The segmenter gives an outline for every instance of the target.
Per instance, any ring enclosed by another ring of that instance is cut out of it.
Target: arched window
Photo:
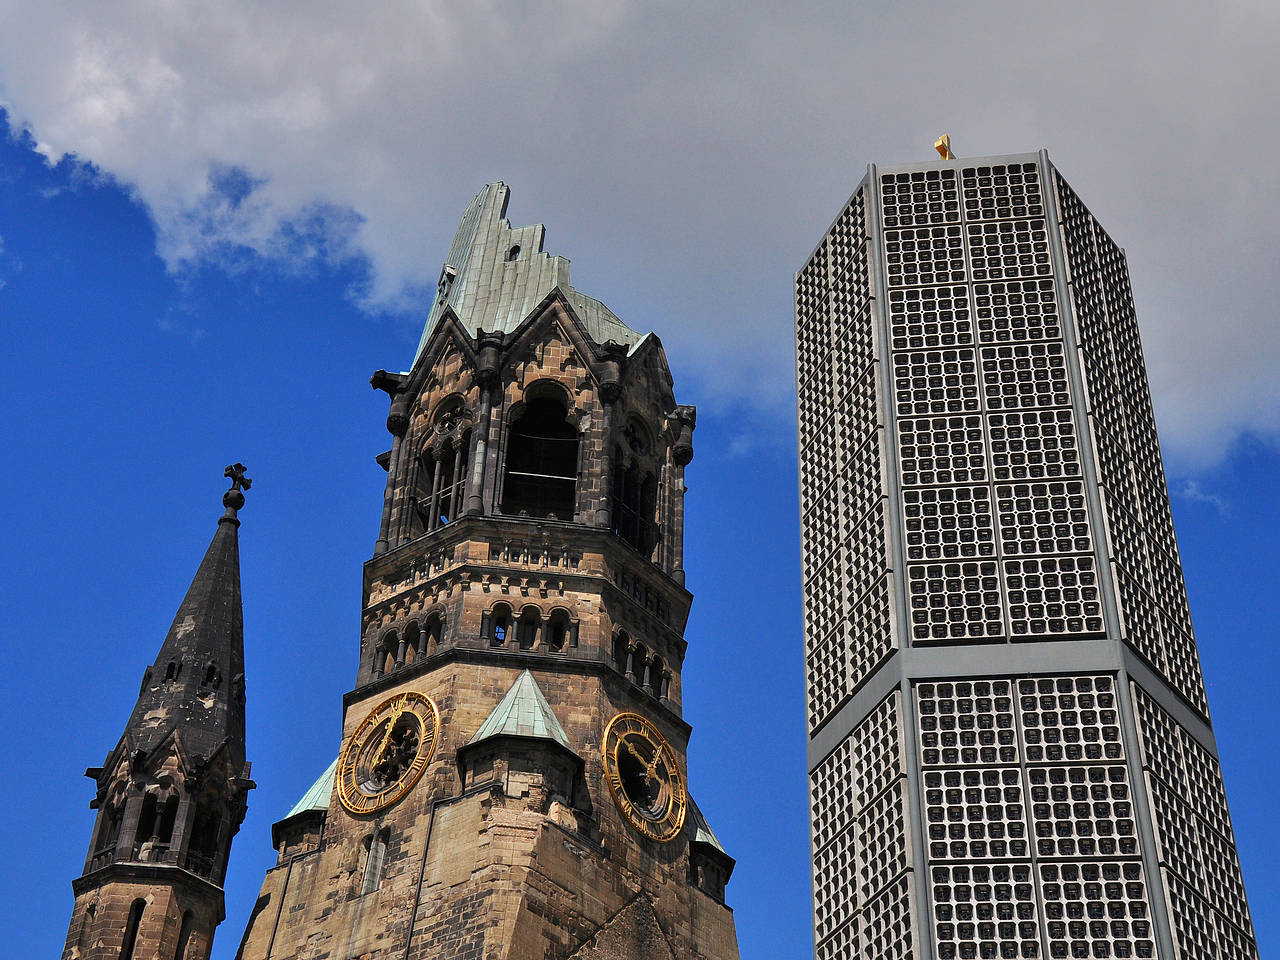
[[[102,815],[103,819],[100,835],[95,853],[95,857],[104,857],[114,852],[119,836],[122,818],[119,807],[109,805],[104,808]]]
[[[376,679],[394,671],[399,647],[399,637],[394,631],[389,631],[374,650],[374,666],[373,675]]]
[[[613,647],[613,658],[618,671],[626,673],[628,666],[628,656],[630,644],[629,638],[625,632],[620,631],[614,636]]]
[[[221,829],[221,818],[217,811],[211,808],[203,806],[196,811],[187,856],[187,868],[201,876],[213,879],[219,851],[219,836]]]
[[[517,638],[519,649],[524,650],[530,650],[537,644],[539,631],[542,623],[540,612],[536,607],[526,607],[522,612],[517,625]]]
[[[571,627],[568,613],[560,608],[552,611],[548,624],[547,647],[551,652],[561,652],[569,644],[571,631]]]
[[[365,867],[362,881],[361,896],[375,891],[379,887],[382,877],[389,835],[389,828],[384,828],[366,839],[365,843],[366,849]]]
[[[415,622],[411,622],[405,627],[403,643],[403,664],[406,666],[413,662],[416,658],[422,642],[419,625]]]
[[[614,452],[614,476],[611,513],[614,532],[646,557],[650,557],[657,542],[657,527],[654,521],[656,510],[657,482],[652,472],[643,471],[638,462],[634,460],[624,467],[628,456],[619,445]]]
[[[120,955],[120,960],[133,960],[140,925],[146,905],[145,899],[139,898],[132,901],[127,920]]]
[[[164,678],[165,681],[171,681],[176,680],[180,672],[181,664],[181,660],[170,660],[166,667]]]
[[[659,656],[654,656],[651,661],[649,667],[649,674],[647,688],[655,697],[662,697],[662,692],[664,665],[663,661]]]
[[[633,648],[630,659],[631,669],[627,677],[641,686],[645,685],[648,665],[648,652],[643,646],[636,644]]]
[[[485,627],[485,632],[492,646],[502,646],[508,641],[512,626],[512,615],[511,608],[505,604],[500,603],[495,605],[492,611],[487,615],[488,621]]]
[[[82,922],[77,944],[79,951],[79,955],[82,956],[86,953],[88,946],[91,941],[93,924],[96,918],[96,904],[90,904],[83,915]]]
[[[221,676],[215,663],[211,662],[206,665],[205,671],[200,684],[201,689],[212,690],[217,690],[220,686]]]
[[[579,437],[577,430],[567,422],[567,407],[556,397],[544,395],[529,399],[522,415],[511,425],[508,437],[502,511],[506,514],[565,520],[573,520],[575,513]]]
[[[432,614],[426,621],[423,627],[420,645],[420,653],[425,656],[430,656],[436,653],[443,634],[443,620],[441,614]]]
[[[157,806],[157,800],[155,795],[149,793],[144,797],[139,816],[136,832],[134,836],[133,856],[136,858],[141,856],[141,846],[153,838],[158,825]]]
[[[194,916],[192,911],[188,910],[182,914],[181,925],[173,960],[186,960],[188,946],[194,926]]]

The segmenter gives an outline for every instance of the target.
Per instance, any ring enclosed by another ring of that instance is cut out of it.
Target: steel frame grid
[[[882,419],[895,446],[901,439],[903,421],[960,421],[977,415],[984,435],[985,477],[969,479],[991,491],[992,516],[979,524],[998,545],[962,555],[924,555],[913,560],[904,552],[896,559],[906,578],[902,586],[903,609],[924,618],[919,625],[903,624],[902,643],[1023,642],[1067,636],[1098,636],[1106,628],[1106,582],[1100,579],[1103,562],[1093,527],[1099,512],[1093,503],[1085,507],[1086,539],[1045,556],[1085,552],[1095,555],[1097,597],[1088,603],[1101,607],[1102,621],[1082,608],[1035,605],[1046,617],[1043,623],[1029,621],[1031,607],[1020,603],[1016,618],[1009,599],[1007,545],[1018,541],[1015,531],[1005,529],[995,511],[997,492],[992,437],[993,417],[1019,419],[1038,413],[1060,414],[1069,410],[1066,446],[1079,465],[1061,476],[1009,477],[1003,484],[1009,490],[1030,484],[1084,479],[1089,461],[1079,424],[1089,422],[1083,418],[1082,388],[1073,373],[1059,241],[1052,218],[1053,197],[1047,192],[1050,181],[1038,154],[970,160],[871,167],[863,185],[868,201],[872,261],[879,261],[888,235],[904,230],[950,231],[956,235],[964,265],[941,287],[916,277],[911,283],[891,278],[881,261],[874,277],[884,316],[878,318],[887,347],[880,359],[890,393]],[[973,629],[989,618],[979,607],[964,609],[970,628],[946,627],[931,613],[934,588],[921,581],[926,593],[916,590],[919,578],[939,562],[978,562],[985,558],[996,561],[1001,630]],[[919,221],[889,225],[876,206],[885,182],[915,176],[938,178],[937,169],[950,170],[962,186],[960,207],[926,225]],[[1057,324],[1035,329],[1036,337],[1010,336],[1002,343],[979,333],[976,314],[979,292],[1014,284],[1034,284],[1038,303],[1050,302]],[[1017,278],[976,279],[970,266],[969,225],[995,235],[1032,229],[1037,243],[1028,255],[1020,247],[1017,257],[1034,261],[1028,269],[1016,268]],[[903,308],[894,306],[910,297],[922,305],[943,291],[954,302],[964,289],[967,329],[939,342],[901,342],[897,330],[904,321]],[[975,220],[963,211],[973,204],[963,188],[970,173],[1014,170],[1040,190],[1033,210],[1019,206],[984,212]],[[929,508],[934,518],[907,518],[899,511],[920,512],[904,502],[903,489],[890,494],[897,508],[890,516],[895,524],[912,523],[917,540],[931,535],[921,522],[964,538],[965,517],[950,518],[937,512],[946,505]],[[953,389],[975,393],[969,401],[930,400],[937,388],[926,387],[904,363],[913,364],[939,382],[959,382]],[[1052,460],[1053,443],[1038,447],[1040,435],[1031,439],[1031,460],[1037,468]],[[959,488],[917,472],[911,485],[914,499],[927,495],[914,489],[926,485]],[[899,408],[905,376],[911,379],[919,398],[907,400],[909,417]],[[1045,407],[1041,378],[1056,377],[1061,385]],[[890,452],[889,466],[902,489],[900,448]],[[952,364],[972,364],[973,387],[964,387],[964,369],[950,370]],[[997,402],[993,389],[1015,402]]]
[[[901,638],[897,653],[883,662],[846,703],[825,720],[823,728],[810,733],[809,765],[813,770],[843,734],[854,729],[860,718],[866,716],[878,692],[896,687],[905,703],[911,703],[914,678],[1009,675],[1007,663],[992,669],[1001,657],[1014,653],[1019,659],[1071,675],[1100,668],[1114,670],[1125,740],[1132,746],[1139,742],[1129,692],[1130,677],[1140,680],[1177,719],[1187,736],[1213,757],[1213,736],[1206,723],[1170,688],[1169,683],[1119,640],[1061,641],[1051,635],[1013,649],[935,647],[912,650],[905,624],[900,624]],[[1027,211],[1027,216],[1043,215],[1048,226],[1058,316],[1069,377],[1079,471],[1069,476],[1010,478],[1005,481],[1085,479],[1085,491],[1090,497],[1089,516],[1103,528],[1093,528],[1093,546],[1100,597],[1107,622],[1104,637],[1119,637],[1115,589],[1111,582],[1108,545],[1109,531],[1093,479],[1100,477],[1095,457],[1095,421],[1088,412],[1088,380],[1080,360],[1075,313],[1069,300],[1068,284],[1074,273],[1066,265],[1064,230],[1060,222],[1053,168],[1043,150],[1040,154],[882,167],[870,166],[860,188],[867,190],[868,229],[875,302],[886,305],[877,319],[877,332],[885,344],[891,344],[883,269],[875,269],[879,245],[874,241],[883,226],[874,208],[878,198],[878,173],[908,170],[925,171],[943,166],[954,168],[1012,160],[1037,164],[1045,210]],[[1167,922],[1163,878],[1153,859],[1158,859],[1151,823],[1151,804],[1136,748],[1128,750],[1125,764],[1138,828],[1143,876],[1155,920],[1154,928],[1161,956],[1175,957]],[[898,443],[898,431],[891,402],[892,384],[888,350],[880,352],[886,388],[884,426],[886,445]],[[898,527],[902,519],[890,510],[890,548],[895,551],[894,574],[899,578],[906,576]],[[909,765],[919,773],[914,710],[903,711]],[[932,931],[930,883],[925,882],[920,890],[917,915],[921,931]],[[923,825],[921,799],[910,776],[908,806],[917,826]],[[935,949],[933,936],[916,937],[917,953],[925,957]],[[1246,955],[1237,939],[1222,945],[1232,958]],[[945,349],[961,343],[912,343],[916,349]],[[913,851],[915,872],[928,862],[921,851]],[[970,321],[976,334],[975,302],[970,301]],[[1164,480],[1157,458],[1152,478]],[[965,217],[958,215],[948,218],[948,223],[962,225]],[[896,480],[896,465],[888,467],[889,483]],[[900,620],[910,612],[901,604],[898,611]],[[896,449],[887,462],[897,465]],[[943,654],[945,664],[931,662]],[[924,830],[916,829],[915,836],[923,838]],[[974,347],[984,344],[975,337]],[[899,595],[907,597],[904,585]]]
[[[1070,410],[1074,425],[1074,445],[1079,469],[1071,475],[997,477],[1009,484],[1057,480],[1083,480],[1088,510],[1093,525],[1091,550],[1082,556],[1094,558],[1097,593],[1108,639],[1063,641],[1054,636],[1033,637],[1037,643],[989,646],[929,646],[913,650],[908,631],[909,607],[899,604],[899,646],[819,728],[810,733],[809,766],[815,770],[825,755],[865,717],[884,690],[898,689],[903,704],[914,704],[914,683],[926,677],[956,679],[1001,676],[1029,676],[1017,667],[1035,667],[1038,676],[1078,676],[1083,672],[1109,671],[1115,679],[1124,742],[1129,745],[1123,763],[1133,808],[1140,858],[1127,860],[1140,866],[1160,957],[1178,957],[1169,921],[1169,906],[1153,822],[1153,801],[1139,756],[1137,723],[1130,693],[1132,682],[1138,682],[1177,722],[1181,730],[1210,763],[1217,754],[1208,722],[1172,686],[1160,661],[1153,666],[1120,639],[1119,610],[1110,560],[1112,532],[1096,481],[1100,479],[1098,421],[1091,415],[1092,382],[1084,368],[1075,312],[1068,285],[1075,280],[1074,264],[1067,266],[1065,228],[1061,223],[1055,171],[1042,150],[1042,154],[891,166],[871,166],[860,188],[867,190],[869,258],[874,290],[872,303],[884,305],[874,320],[874,331],[885,345],[878,354],[884,388],[882,423],[888,463],[885,487],[897,486],[897,444],[900,438],[892,402],[890,318],[877,236],[884,225],[876,210],[878,174],[946,167],[960,171],[962,167],[1010,160],[1037,164],[1045,209],[1013,215],[1023,220],[1041,215],[1046,220],[1061,337],[1070,385]],[[936,955],[933,928],[932,893],[923,849],[913,844],[913,864],[906,877],[923,885],[915,891],[918,931],[928,935],[915,937],[915,954],[924,957]],[[919,786],[920,761],[914,709],[904,710],[904,750],[915,776],[908,777],[908,811],[922,845],[927,829]],[[1216,913],[1218,942],[1222,957],[1257,957],[1256,950],[1243,930]],[[1165,480],[1154,435],[1141,438],[1153,451],[1143,450],[1144,462],[1130,461],[1129,436],[1119,435],[1127,474],[1142,467],[1144,484]],[[902,580],[906,574],[899,512],[889,511],[893,576],[899,579],[901,598],[909,598]],[[1144,372],[1139,361],[1121,370],[1125,397],[1144,385]],[[977,301],[970,297],[969,308],[974,350],[989,343],[978,339]],[[916,349],[963,348],[965,343],[922,340],[908,345]],[[1096,293],[1102,311],[1115,307],[1114,296],[1100,286]],[[1165,593],[1183,589],[1178,575],[1165,584],[1150,586]],[[1166,524],[1158,526],[1158,545],[1171,539]],[[947,216],[946,224],[965,226],[966,215]],[[1037,877],[1037,907],[1045,920],[1043,894]],[[1123,251],[1112,269],[1124,272]],[[896,490],[886,489],[893,503],[901,496]],[[1201,775],[1215,781],[1216,773],[1209,769]],[[1136,406],[1148,413],[1149,400]],[[1169,552],[1176,565],[1176,544]],[[1097,863],[1101,860],[1075,860],[1079,863]],[[1144,398],[1135,396],[1126,407]],[[1006,342],[1020,342],[1013,334]],[[1194,637],[1187,642],[1194,653]],[[1001,568],[1002,586],[1007,571]],[[1106,324],[1105,315],[1095,322]]]

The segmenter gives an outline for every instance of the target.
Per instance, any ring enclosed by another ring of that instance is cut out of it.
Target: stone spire
[[[222,498],[225,512],[155,660],[145,672],[137,702],[121,738],[101,766],[85,771],[98,785],[92,805],[97,814],[83,873],[72,884],[76,899],[62,960],[109,960],[180,956],[187,960],[208,960],[215,928],[224,917],[222,884],[233,838],[245,816],[247,791],[253,788],[245,752],[243,631],[238,549],[238,511],[244,504],[243,490],[251,486],[240,463],[225,468],[232,485]]]
[[[243,491],[252,485],[241,463],[226,467],[224,475],[233,482],[222,498],[225,509],[211,542],[143,684],[124,735],[132,752],[150,752],[176,729],[189,755],[208,758],[225,745],[242,760],[244,752],[244,666],[242,609],[239,564],[237,511],[246,503]]]

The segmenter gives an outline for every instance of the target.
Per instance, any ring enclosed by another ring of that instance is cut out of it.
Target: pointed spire
[[[171,625],[153,666],[149,669],[124,735],[132,750],[150,752],[174,730],[179,733],[185,754],[207,758],[226,745],[240,761],[244,754],[244,684],[243,629],[238,547],[238,511],[245,503],[243,491],[252,484],[240,463],[226,467],[224,475],[233,482],[222,498],[225,509],[212,540]]]
[[[572,751],[568,737],[530,671],[524,669],[507,693],[489,715],[467,746],[473,745],[489,738],[502,735],[549,739]]]

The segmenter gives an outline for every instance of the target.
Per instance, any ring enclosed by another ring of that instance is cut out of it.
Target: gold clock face
[[[678,836],[684,824],[688,795],[673,749],[653,724],[643,717],[633,713],[623,713],[614,717],[607,726],[603,740],[603,754],[606,776],[613,799],[624,817],[633,828],[652,840],[666,842]]]
[[[440,716],[435,702],[428,696],[411,691],[398,694],[381,703],[365,717],[348,742],[339,763],[338,774],[338,793],[342,805],[353,814],[373,813],[399,801],[416,783],[431,760],[439,736]]]

